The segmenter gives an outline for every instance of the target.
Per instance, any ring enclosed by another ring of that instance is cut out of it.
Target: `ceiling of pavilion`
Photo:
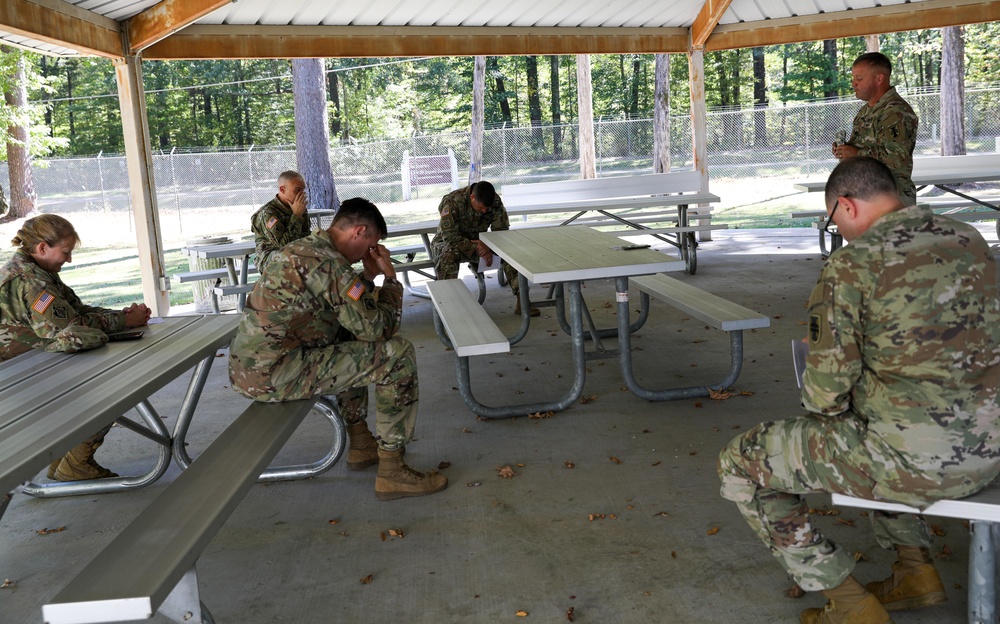
[[[697,46],[709,51],[994,21],[1000,19],[1000,0],[505,0],[163,0],[0,0],[0,41],[52,55],[94,55],[114,58],[139,53],[146,59],[195,58],[273,58],[350,56],[485,55],[686,52]]]

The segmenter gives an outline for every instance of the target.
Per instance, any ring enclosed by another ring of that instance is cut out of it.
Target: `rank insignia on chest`
[[[273,229],[273,228],[278,222],[278,218],[274,216],[273,216],[267,221],[266,226],[269,229]]]
[[[375,301],[370,297],[366,297],[363,301],[364,306],[367,311],[374,311],[377,307]]]
[[[899,137],[899,131],[897,127],[891,127],[890,132],[894,139]]]

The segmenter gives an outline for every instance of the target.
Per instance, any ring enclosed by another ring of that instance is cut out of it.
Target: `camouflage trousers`
[[[314,374],[298,377],[313,387],[296,389],[296,394],[307,396],[335,394],[342,418],[348,425],[365,420],[368,413],[368,385],[375,384],[376,437],[380,447],[390,450],[404,445],[413,437],[419,397],[417,367],[413,344],[404,338],[397,336],[384,341],[370,342],[355,340],[347,340],[324,348],[307,350],[303,355],[303,368],[308,367]]]
[[[735,502],[748,523],[803,590],[814,591],[836,587],[852,572],[855,561],[851,553],[827,539],[811,524],[804,494],[820,492],[840,493],[861,498],[874,498],[872,491],[876,484],[863,468],[872,461],[864,442],[864,424],[852,415],[827,416],[811,414],[802,417],[763,423],[731,441],[721,453],[718,462],[722,497]],[[884,548],[899,545],[930,547],[929,533],[922,518],[917,515],[876,512],[872,516],[876,540]]]
[[[465,253],[441,239],[434,239],[431,244],[431,253],[434,259],[436,279],[453,279],[458,277],[460,262],[468,262],[478,266],[479,256],[475,253]],[[519,294],[518,272],[505,261],[501,259],[501,269],[515,297]]]

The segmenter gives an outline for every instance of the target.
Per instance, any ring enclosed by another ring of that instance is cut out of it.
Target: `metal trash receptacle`
[[[215,280],[199,280],[192,283],[195,311],[202,314],[211,314],[213,310],[211,304]],[[192,254],[188,254],[189,270],[193,272],[212,269],[225,269],[226,265],[225,260],[221,258],[205,259]],[[229,237],[221,236],[205,236],[184,241],[185,248],[214,245],[228,244],[233,242]],[[237,296],[232,296],[219,297],[219,311],[235,310],[237,305]],[[227,285],[232,282],[227,275],[222,278],[221,285]]]

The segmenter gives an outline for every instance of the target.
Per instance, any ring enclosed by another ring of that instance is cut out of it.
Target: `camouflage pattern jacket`
[[[255,236],[255,256],[254,261],[259,273],[263,273],[264,269],[272,254],[291,242],[306,236],[309,232],[309,216],[307,211],[300,217],[294,215],[290,207],[284,204],[276,195],[251,217],[251,228]]]
[[[809,354],[803,379],[802,402],[808,410],[836,417],[859,418],[867,428],[865,445],[875,463],[861,467],[878,480],[875,491],[878,497],[921,507],[936,499],[971,495],[1000,473],[1000,318],[996,268],[992,252],[977,230],[966,224],[933,214],[927,207],[911,206],[882,217],[849,245],[830,255],[809,301]]]
[[[908,103],[892,87],[879,100],[874,107],[864,104],[854,118],[852,134],[848,143],[858,148],[858,155],[873,157],[887,166],[892,172],[901,198],[905,207],[914,204],[916,199],[916,190],[911,178],[913,166],[913,154],[917,136],[918,118]]]
[[[279,389],[286,398],[308,398],[288,391],[289,386],[314,378],[317,372],[308,365],[306,355],[309,351],[329,347],[346,339],[376,342],[388,339],[397,333],[401,324],[403,289],[399,282],[376,289],[353,270],[347,259],[339,253],[325,230],[318,230],[304,238],[294,241],[272,256],[272,261],[249,296],[236,334],[230,346],[229,372],[233,388],[248,397],[267,401]]]
[[[58,274],[48,272],[38,266],[27,251],[18,248],[11,260],[0,269],[0,362],[37,348],[53,352],[74,352],[100,347],[108,341],[107,334],[125,329],[125,312],[85,305],[69,287],[64,284]]]
[[[492,206],[484,213],[477,212],[472,206],[470,199],[471,185],[454,191],[444,196],[438,207],[440,219],[434,241],[443,241],[451,248],[466,256],[475,256],[476,242],[479,238],[479,233],[490,230],[500,231],[509,229],[509,219],[501,198],[497,193]]]

